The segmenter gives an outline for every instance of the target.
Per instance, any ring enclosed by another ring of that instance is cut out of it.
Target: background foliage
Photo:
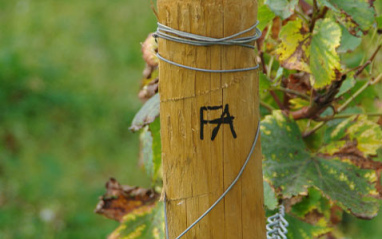
[[[155,29],[155,18],[151,11],[149,1],[123,0],[63,1],[37,0],[0,1],[0,228],[0,238],[104,238],[120,224],[97,216],[93,212],[98,196],[104,192],[103,184],[111,175],[126,184],[150,187],[151,183],[144,170],[138,170],[138,136],[130,133],[128,127],[141,104],[137,98],[142,70],[144,66],[139,44]],[[357,66],[372,54],[378,37],[372,30],[361,41],[346,33],[347,45],[343,44],[337,51],[342,50],[341,63],[349,67]],[[346,238],[379,238],[382,233],[382,215],[370,221],[363,221],[345,213],[337,231],[345,232]],[[302,199],[292,213],[302,217],[312,210],[325,214],[328,202],[315,187],[308,190],[310,200]],[[381,112],[382,106],[375,104],[375,99],[381,99],[382,85],[377,85],[367,89],[353,101],[350,106],[359,105],[363,112]],[[268,1],[268,8],[259,9],[267,18],[262,22],[271,21],[276,14],[285,19],[291,16],[297,0]],[[302,230],[320,232],[327,230],[324,224],[313,227],[309,224],[303,224],[294,217],[289,217],[290,224],[300,226],[291,228],[291,235],[300,235]],[[266,63],[274,62],[270,75],[262,75],[263,80],[269,77],[274,79],[290,73],[285,69],[281,69],[275,59],[265,55]],[[316,39],[322,38],[335,41],[319,49],[328,49],[328,59],[336,58],[332,48],[339,44],[337,35],[328,36],[315,32]],[[276,127],[281,122],[288,124],[295,134],[302,127],[286,120],[272,121],[281,117],[276,110],[267,122],[269,127]],[[317,139],[311,138],[306,147],[299,141],[295,142],[303,154],[309,154],[310,148],[317,148]],[[359,89],[367,78],[349,82],[347,97]],[[380,53],[375,62],[367,71],[382,73]],[[339,13],[335,13],[331,21],[319,21],[329,31]],[[154,167],[145,167],[149,175],[156,178],[158,173]],[[269,97],[262,100],[275,109],[279,106]],[[382,2],[376,1],[376,12],[382,14]],[[356,12],[354,19],[368,17],[367,13]],[[155,139],[158,126],[154,123],[150,128]],[[304,106],[304,102],[295,100],[295,108]],[[352,53],[344,53],[350,50],[357,44],[361,45]],[[327,4],[342,2],[333,0],[321,0]],[[366,193],[367,184],[357,186]],[[263,116],[270,113],[262,106]],[[263,90],[269,90],[270,85],[263,85]],[[339,140],[328,137],[324,140],[334,141]],[[306,65],[300,64],[301,69],[306,69]],[[368,24],[362,21],[360,27]],[[321,72],[312,70],[314,75]],[[153,155],[157,154],[155,145]]]
[[[128,128],[141,103],[137,98],[142,70],[144,63],[141,57],[140,44],[155,27],[155,18],[151,11],[149,1],[123,0],[62,1],[46,0],[19,0],[15,1],[0,1],[0,239],[55,238],[104,238],[119,224],[92,213],[99,198],[104,192],[104,184],[111,175],[131,185],[151,186],[144,171],[138,169],[138,136],[131,133]]]

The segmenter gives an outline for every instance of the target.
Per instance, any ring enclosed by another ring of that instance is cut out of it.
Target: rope
[[[244,163],[241,169],[236,177],[230,185],[218,199],[212,205],[208,210],[204,213],[194,222],[184,231],[177,237],[175,238],[177,239],[181,238],[183,236],[205,217],[208,213],[210,213],[215,206],[223,199],[234,186],[238,181],[242,175],[253,153],[258,140],[260,129],[260,123],[259,121],[257,128],[257,130],[255,138],[253,144],[245,162]],[[166,205],[166,194],[164,194],[164,202],[165,218],[166,234],[166,238],[169,239],[168,226],[167,214]]]
[[[227,37],[221,38],[216,38],[208,37],[190,33],[177,30],[159,23],[157,29],[156,33],[153,35],[156,39],[159,38],[184,44],[197,46],[201,46],[224,45],[229,46],[236,45],[248,48],[254,49],[254,46],[249,44],[260,38],[262,33],[257,27],[260,21],[257,21],[254,25],[240,32]],[[247,68],[217,70],[200,68],[188,66],[178,63],[177,63],[165,58],[158,53],[157,55],[159,59],[173,65],[187,69],[195,71],[205,72],[210,73],[228,73],[250,71],[258,69],[259,65]],[[235,38],[246,33],[255,29],[254,35],[245,37]]]

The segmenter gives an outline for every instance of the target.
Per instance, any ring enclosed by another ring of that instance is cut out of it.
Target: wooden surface
[[[161,61],[160,66],[160,87],[161,109],[160,113],[164,186],[167,197],[167,211],[169,226],[170,239],[174,239],[210,207],[231,183],[237,175],[245,160],[253,143],[259,118],[258,71],[234,73],[203,73],[185,69]],[[265,218],[263,206],[263,189],[261,163],[261,150],[259,141],[253,156],[240,180],[217,207],[187,234],[182,238],[212,239],[237,238],[265,239]],[[158,13],[160,22],[173,28],[192,33],[219,38],[237,33],[253,25],[257,18],[257,2],[252,0],[158,0]],[[159,39],[159,52],[163,57],[188,66],[213,69],[227,69],[251,67],[257,64],[255,50],[236,46],[225,46],[199,47],[181,44]],[[224,108],[228,103],[229,113],[234,117],[233,124],[237,137],[235,139],[229,124],[222,124],[217,132],[216,138],[211,140],[212,132],[217,125],[208,123],[204,125],[204,139],[200,138],[201,124],[200,113],[201,107],[222,106],[223,109],[203,111],[205,120],[213,120],[221,117]]]

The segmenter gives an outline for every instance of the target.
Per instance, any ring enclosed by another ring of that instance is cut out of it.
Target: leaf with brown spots
[[[152,207],[154,207],[159,197],[158,193],[151,189],[146,189],[138,187],[124,186],[120,185],[114,178],[110,178],[110,179],[106,184],[107,193],[100,197],[100,201],[96,207],[95,212],[104,216],[111,219],[122,222],[125,215],[126,215],[138,209],[143,207],[147,210]]]
[[[310,69],[309,65],[310,51],[311,35],[306,27],[303,26],[303,22],[299,19],[289,22],[281,29],[280,34],[281,43],[278,48],[275,52],[278,56],[282,66],[287,69],[304,71],[309,73]]]
[[[289,198],[302,193],[306,193],[308,188],[313,186],[321,191],[325,196],[345,210],[360,218],[372,218],[376,216],[380,205],[375,197],[375,188],[370,179],[373,174],[372,170],[367,170],[358,168],[349,162],[345,162],[336,157],[325,157],[309,150],[302,139],[301,132],[296,122],[292,119],[285,117],[281,111],[274,110],[272,115],[267,115],[261,123],[262,151],[264,156],[263,165],[264,177],[282,194],[284,198]]]

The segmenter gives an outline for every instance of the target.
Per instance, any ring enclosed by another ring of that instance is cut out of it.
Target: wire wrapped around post
[[[253,49],[254,41],[261,34],[256,30],[257,14],[257,2],[253,0],[210,0],[206,1],[188,0],[177,1],[173,0],[158,0],[158,19],[161,25],[158,31],[158,53],[161,58],[159,66],[159,89],[161,104],[160,112],[164,187],[166,198],[166,209],[169,239],[174,239],[180,236],[191,239],[229,238],[266,239],[265,218],[263,203],[263,190],[260,143],[253,144],[259,124],[259,107],[258,78],[256,53]],[[198,45],[199,41],[212,41],[208,46]],[[192,38],[196,35],[203,36],[201,40]],[[253,154],[246,160],[254,144]],[[229,192],[224,194],[233,182],[235,182]],[[206,215],[201,220],[194,224],[202,215]],[[247,160],[248,165],[240,173]],[[217,202],[211,211],[207,210]],[[185,230],[193,225],[190,229],[184,234]],[[188,43],[191,39],[195,44]],[[183,33],[191,34],[186,37]],[[218,201],[222,195],[226,196]],[[167,34],[162,34],[165,29]]]

